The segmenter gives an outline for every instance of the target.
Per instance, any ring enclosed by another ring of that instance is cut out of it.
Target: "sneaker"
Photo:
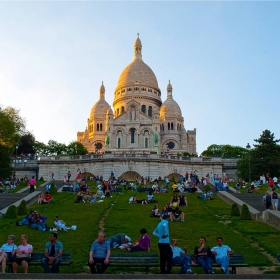
[[[214,274],[214,271],[210,270],[209,269],[208,274]]]
[[[187,270],[186,274],[195,274],[191,271],[193,270],[188,269],[190,270]]]
[[[175,220],[171,219],[170,222],[173,222]]]

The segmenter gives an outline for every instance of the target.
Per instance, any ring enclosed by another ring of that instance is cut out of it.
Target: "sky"
[[[142,44],[142,59],[155,72],[161,92],[162,102],[167,98],[166,88],[170,78],[173,89],[173,98],[181,108],[186,130],[197,129],[197,149],[198,155],[211,144],[227,144],[245,147],[249,142],[251,146],[264,130],[269,129],[280,139],[279,115],[280,93],[280,2],[238,1],[178,1],[141,1],[137,2],[101,1],[23,1],[0,2],[0,106],[5,107],[10,106],[20,109],[21,116],[25,118],[28,130],[33,133],[37,141],[47,143],[50,139],[66,144],[77,139],[77,132],[85,130],[91,108],[99,98],[99,89],[103,80],[106,90],[105,99],[112,106],[115,90],[119,77],[123,70],[133,59],[133,45],[139,31]]]

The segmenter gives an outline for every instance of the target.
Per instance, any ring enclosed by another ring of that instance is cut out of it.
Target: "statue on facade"
[[[106,134],[105,139],[106,146],[108,147],[110,143],[110,139],[109,135]]]
[[[158,143],[158,134],[154,134],[154,144],[157,145]]]
[[[136,118],[136,114],[135,109],[136,108],[132,107],[131,112],[131,120],[135,120]]]

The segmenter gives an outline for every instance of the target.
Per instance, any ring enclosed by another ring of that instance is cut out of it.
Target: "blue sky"
[[[143,47],[142,52],[144,62],[149,65],[156,75],[162,94],[162,101],[166,100],[166,87],[170,78],[173,89],[173,97],[181,107],[186,129],[197,128],[197,150],[199,154],[211,144],[227,144],[245,146],[248,142],[252,145],[254,139],[259,137],[263,130],[268,129],[275,133],[276,138],[280,138],[279,114],[280,94],[280,2],[229,2],[223,1],[191,2],[92,2],[88,1],[64,2],[0,2],[0,104],[5,107],[12,106],[21,110],[21,115],[27,120],[27,127],[35,136],[38,141],[46,142],[51,139],[68,144],[71,140],[76,140],[76,133],[85,129],[91,108],[98,99],[100,83],[104,81],[107,102],[112,106],[114,90],[121,72],[133,60],[133,43],[139,31]]]

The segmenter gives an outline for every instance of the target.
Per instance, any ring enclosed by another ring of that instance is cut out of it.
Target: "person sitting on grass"
[[[177,207],[178,205],[178,197],[176,193],[174,194],[173,194],[172,198],[170,200],[170,207]]]
[[[152,210],[151,217],[160,217],[159,209],[158,204],[155,204],[154,208]]]
[[[16,226],[30,225],[30,224],[34,222],[35,218],[35,212],[32,210],[30,210],[30,213],[24,217],[21,221],[17,222],[16,221]]]
[[[148,196],[147,194],[147,201],[148,203],[152,203],[153,201],[153,196],[152,192],[149,192]]]
[[[184,213],[178,208],[180,207],[176,207],[170,214],[171,222],[174,221],[179,221],[184,222]]]
[[[161,219],[163,216],[168,216],[169,218],[170,213],[167,208],[168,207],[164,206],[160,214]]]
[[[125,244],[129,242],[131,242],[131,238],[127,236],[127,235],[123,233],[118,233],[120,234],[117,234],[108,238],[107,241],[109,242],[110,246],[112,246],[114,248],[118,248],[121,244]]]
[[[91,191],[87,190],[84,195],[84,201],[86,202],[90,202],[91,200],[90,192]]]
[[[41,204],[43,202],[44,194],[45,193],[41,192],[38,197],[38,201],[37,199],[38,204]]]
[[[130,248],[128,248],[124,249],[128,252],[141,251],[150,251],[150,238],[148,234],[147,235],[147,230],[144,228],[140,230],[141,236],[139,240]]]
[[[213,198],[213,193],[210,189],[209,191],[207,191],[206,195],[207,199],[208,199],[212,200]]]
[[[178,199],[178,206],[181,207],[187,207],[188,205],[186,197],[181,193],[180,192]]]
[[[75,203],[79,203],[83,202],[83,194],[81,190],[80,191],[79,190],[77,194],[77,198],[75,202]]]
[[[50,203],[53,199],[51,195],[51,194],[48,193],[50,192],[46,192],[44,196],[43,195],[43,199],[41,203],[42,204],[46,204]]]

